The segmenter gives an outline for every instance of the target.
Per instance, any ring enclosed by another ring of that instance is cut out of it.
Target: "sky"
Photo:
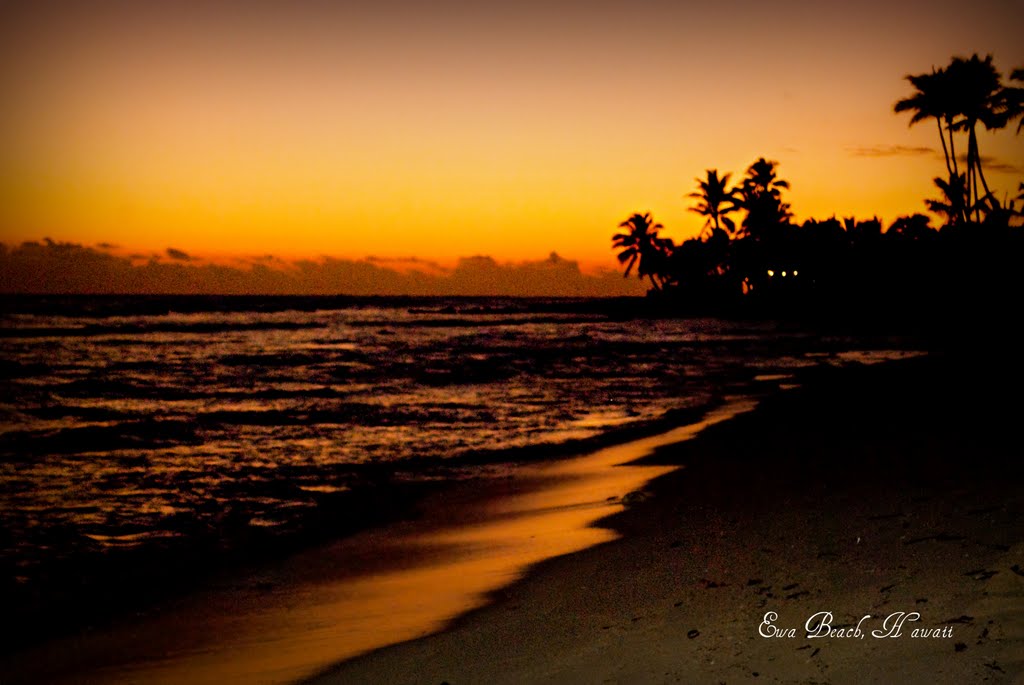
[[[610,239],[618,224],[635,211],[650,211],[677,242],[699,232],[704,219],[687,211],[696,177],[713,167],[737,177],[759,156],[777,160],[797,219],[878,215],[887,224],[899,215],[925,211],[923,198],[936,196],[931,178],[945,173],[934,124],[908,125],[910,116],[893,114],[893,103],[912,92],[904,76],[947,64],[953,55],[992,54],[1003,74],[1024,65],[1024,0],[829,3],[782,0],[770,3],[610,2],[290,2],[56,3],[5,3],[0,40],[0,241],[10,245],[47,238],[125,257],[148,255],[174,262],[173,252],[220,262],[241,258],[379,260],[414,258],[453,270],[462,258],[485,255],[500,264],[543,263],[553,252],[589,273],[616,267]],[[1024,138],[1006,131],[979,137],[990,186],[1004,194],[1024,179]]]

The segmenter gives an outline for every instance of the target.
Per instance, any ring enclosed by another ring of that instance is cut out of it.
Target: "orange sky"
[[[845,3],[786,1],[772,3],[734,2],[717,9],[687,3],[517,2],[514,7],[460,3],[375,2],[355,10],[330,2],[170,3],[29,3],[9,11],[0,34],[0,201],[0,241],[9,243],[45,237],[89,245],[113,243],[127,250],[161,252],[170,246],[200,255],[414,256],[452,264],[458,257],[481,254],[507,261],[544,259],[552,250],[587,267],[615,266],[609,242],[616,225],[634,211],[651,211],[677,240],[696,233],[703,221],[686,210],[694,178],[713,166],[738,176],[758,155],[779,160],[797,218],[879,214],[884,221],[925,209],[921,199],[934,196],[931,178],[943,172],[941,158],[911,149],[937,146],[935,127],[892,114],[892,103],[911,92],[903,76],[946,64],[953,54],[991,53],[1003,73],[1024,65],[1024,4],[1019,0]],[[1024,138],[1005,133],[980,135],[981,152],[1004,165],[1024,167]],[[1014,189],[1024,174],[990,165],[987,177],[1002,192]]]

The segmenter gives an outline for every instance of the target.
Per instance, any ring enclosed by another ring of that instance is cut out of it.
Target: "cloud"
[[[166,249],[166,253],[172,260],[183,261],[191,261],[191,256],[185,252],[174,248],[170,247]]]
[[[330,258],[289,262],[270,255],[253,257],[235,265],[203,263],[176,249],[185,258],[167,252],[173,261],[160,260],[154,255],[142,261],[132,256],[121,256],[78,244],[44,241],[9,247],[0,243],[0,293],[164,294],[252,294],[447,295],[576,296],[642,295],[646,288],[638,279],[624,279],[619,271],[605,270],[593,274],[583,273],[577,262],[552,253],[546,260],[503,263],[487,255],[462,258],[452,270],[421,259],[395,260],[402,268],[395,268],[386,260],[354,260]]]
[[[874,158],[904,156],[908,157],[919,156],[932,156],[938,159],[943,159],[943,155],[940,151],[930,147],[920,146],[886,145],[851,147],[847,148],[848,153],[856,157]],[[982,155],[981,160],[984,169],[998,172],[1011,173],[1021,173],[1022,169],[1015,165],[996,158]],[[967,160],[966,152],[956,156],[959,163],[966,166]]]
[[[848,147],[847,150],[852,156],[873,158],[903,156],[915,156],[934,155],[938,154],[934,148],[922,146],[886,145],[878,145],[874,146]]]
[[[1024,173],[1024,169],[1010,163],[994,159],[986,163],[983,156],[982,161],[984,168],[989,170],[1011,174],[1017,174]]]
[[[597,277],[587,276],[582,273],[577,262],[565,259],[553,251],[547,259],[510,264],[500,264],[490,256],[474,256],[460,259],[451,274],[449,281],[458,292],[469,295],[495,294],[499,295],[542,296],[556,293],[561,295],[582,296],[604,294],[600,291],[613,287],[621,292],[623,278],[616,272],[612,272],[613,278],[609,281],[607,273]],[[636,288],[628,288],[635,292]]]
[[[1022,168],[994,157],[981,155],[981,163],[984,171],[993,171],[1015,174],[1022,173]],[[966,167],[967,161],[967,155],[965,153],[957,156],[958,162]]]
[[[416,270],[439,274],[446,273],[447,269],[435,262],[416,257],[383,257],[371,255],[366,257],[365,261],[373,264],[380,265],[402,271]]]

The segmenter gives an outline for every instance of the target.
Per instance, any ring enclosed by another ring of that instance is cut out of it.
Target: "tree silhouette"
[[[955,111],[950,79],[945,69],[934,70],[930,73],[915,75],[908,75],[904,77],[917,89],[913,95],[897,102],[893,108],[896,113],[912,111],[910,126],[929,118],[935,119],[948,173],[951,177],[958,172],[952,126]],[[949,137],[948,147],[943,130],[943,122],[945,122]]]
[[[949,303],[965,307],[997,299],[1008,307],[1015,306],[1020,289],[1017,267],[1024,253],[1024,208],[1024,182],[1000,203],[988,185],[978,141],[978,125],[992,131],[1021,119],[1016,134],[1024,128],[1024,69],[1014,69],[1006,86],[991,57],[953,57],[946,67],[906,77],[916,90],[893,106],[896,112],[911,112],[911,125],[934,118],[944,154],[946,175],[933,179],[940,196],[923,200],[929,210],[943,222],[939,231],[923,213],[899,217],[883,232],[880,219],[808,219],[797,227],[784,194],[790,184],[778,177],[778,163],[761,157],[750,166],[736,186],[729,188],[730,176],[708,168],[688,197],[694,200],[689,210],[706,218],[702,234],[677,246],[657,235],[661,227],[648,214],[632,214],[613,238],[627,277],[637,268],[637,276],[650,278],[654,290],[662,290],[658,302],[677,303],[697,313],[712,311],[808,313],[839,307],[864,315],[880,311],[899,315],[918,308],[929,316],[944,316]],[[726,215],[743,209],[742,223]],[[967,153],[957,154],[957,142]]]
[[[955,112],[960,118],[953,122],[952,129],[967,132],[968,136],[967,168],[966,181],[969,209],[973,208],[976,220],[980,220],[981,200],[989,201],[993,210],[1000,206],[989,188],[983,172],[976,131],[979,121],[988,130],[1003,128],[1008,122],[1000,74],[993,64],[991,54],[983,60],[976,54],[969,59],[954,57],[947,70],[951,90],[954,95]],[[985,192],[981,194],[978,188],[979,179]]]
[[[1024,87],[1008,86],[1003,88],[1003,105],[1005,108],[1008,121],[1019,119],[1018,126],[1016,132],[1018,135],[1024,127]],[[1009,79],[1024,83],[1024,68],[1014,69]]]
[[[777,179],[776,169],[777,162],[769,161],[762,157],[750,166],[738,190],[739,204],[747,213],[742,223],[745,235],[758,240],[773,237],[777,229],[787,224],[792,217],[789,205],[781,201],[781,189],[790,189],[787,181]]]
[[[948,182],[936,177],[933,182],[943,192],[943,199],[937,200],[926,199],[925,203],[930,211],[946,218],[945,225],[950,226],[962,225],[968,213],[968,203],[967,190],[964,176],[960,174],[953,174]]]
[[[854,217],[848,217],[843,219],[843,228],[852,243],[863,243],[877,240],[881,235],[882,229],[880,220],[876,217],[863,221],[859,221]]]
[[[934,116],[938,127],[950,183],[956,183],[955,177],[960,173],[956,151],[954,132],[964,132],[967,136],[966,168],[964,175],[966,198],[962,223],[970,221],[972,213],[975,222],[980,222],[982,212],[997,211],[1001,206],[987,184],[978,143],[977,129],[979,122],[988,130],[1004,128],[1010,121],[1021,116],[1024,105],[1024,89],[1002,86],[1001,76],[989,55],[982,60],[976,53],[969,58],[953,57],[948,67],[923,74],[906,76],[916,90],[911,96],[897,102],[895,112],[912,111],[911,125]],[[1024,70],[1015,70],[1010,78],[1024,80]],[[948,134],[948,147],[943,130]]]
[[[922,240],[930,238],[935,234],[935,230],[930,226],[930,220],[927,216],[920,214],[915,214],[910,216],[902,216],[897,218],[889,228],[885,235],[889,234],[913,241]]]
[[[727,189],[728,184],[731,174],[726,172],[720,179],[716,169],[706,170],[706,180],[696,179],[700,191],[689,193],[688,197],[693,198],[699,201],[695,207],[690,207],[689,210],[706,217],[705,229],[710,228],[714,229],[712,235],[721,230],[721,224],[725,225],[729,234],[735,233],[735,223],[729,218],[724,215],[737,210],[740,202],[735,189]]]
[[[624,277],[628,277],[635,265],[639,279],[647,276],[656,290],[661,290],[664,284],[665,264],[673,246],[671,239],[658,237],[658,231],[664,228],[660,223],[655,223],[649,212],[644,214],[635,213],[620,224],[618,228],[626,228],[628,232],[613,234],[613,248],[623,248],[617,256],[620,263],[626,263]]]

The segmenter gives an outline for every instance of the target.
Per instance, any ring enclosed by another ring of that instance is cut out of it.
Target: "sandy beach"
[[[1024,502],[1015,408],[998,394],[1019,387],[1020,373],[973,358],[934,356],[872,366],[819,367],[799,373],[800,386],[769,395],[754,408],[750,399],[727,402],[695,424],[573,457],[520,466],[514,477],[441,489],[417,504],[415,518],[366,531],[238,573],[222,573],[197,592],[168,598],[142,612],[6,657],[0,664],[5,683],[452,683],[690,683],[1019,682],[1024,670]]]
[[[815,373],[806,386],[765,402],[755,411],[709,429],[694,440],[660,450],[650,461],[683,466],[649,484],[626,511],[602,522],[621,538],[540,564],[524,579],[493,595],[494,602],[461,618],[436,635],[375,651],[323,673],[313,683],[661,683],[1020,682],[1024,669],[1024,493],[1014,406],[1002,405],[994,391],[1015,389],[1017,375],[988,365],[979,357],[968,362],[927,359],[880,367]]]

